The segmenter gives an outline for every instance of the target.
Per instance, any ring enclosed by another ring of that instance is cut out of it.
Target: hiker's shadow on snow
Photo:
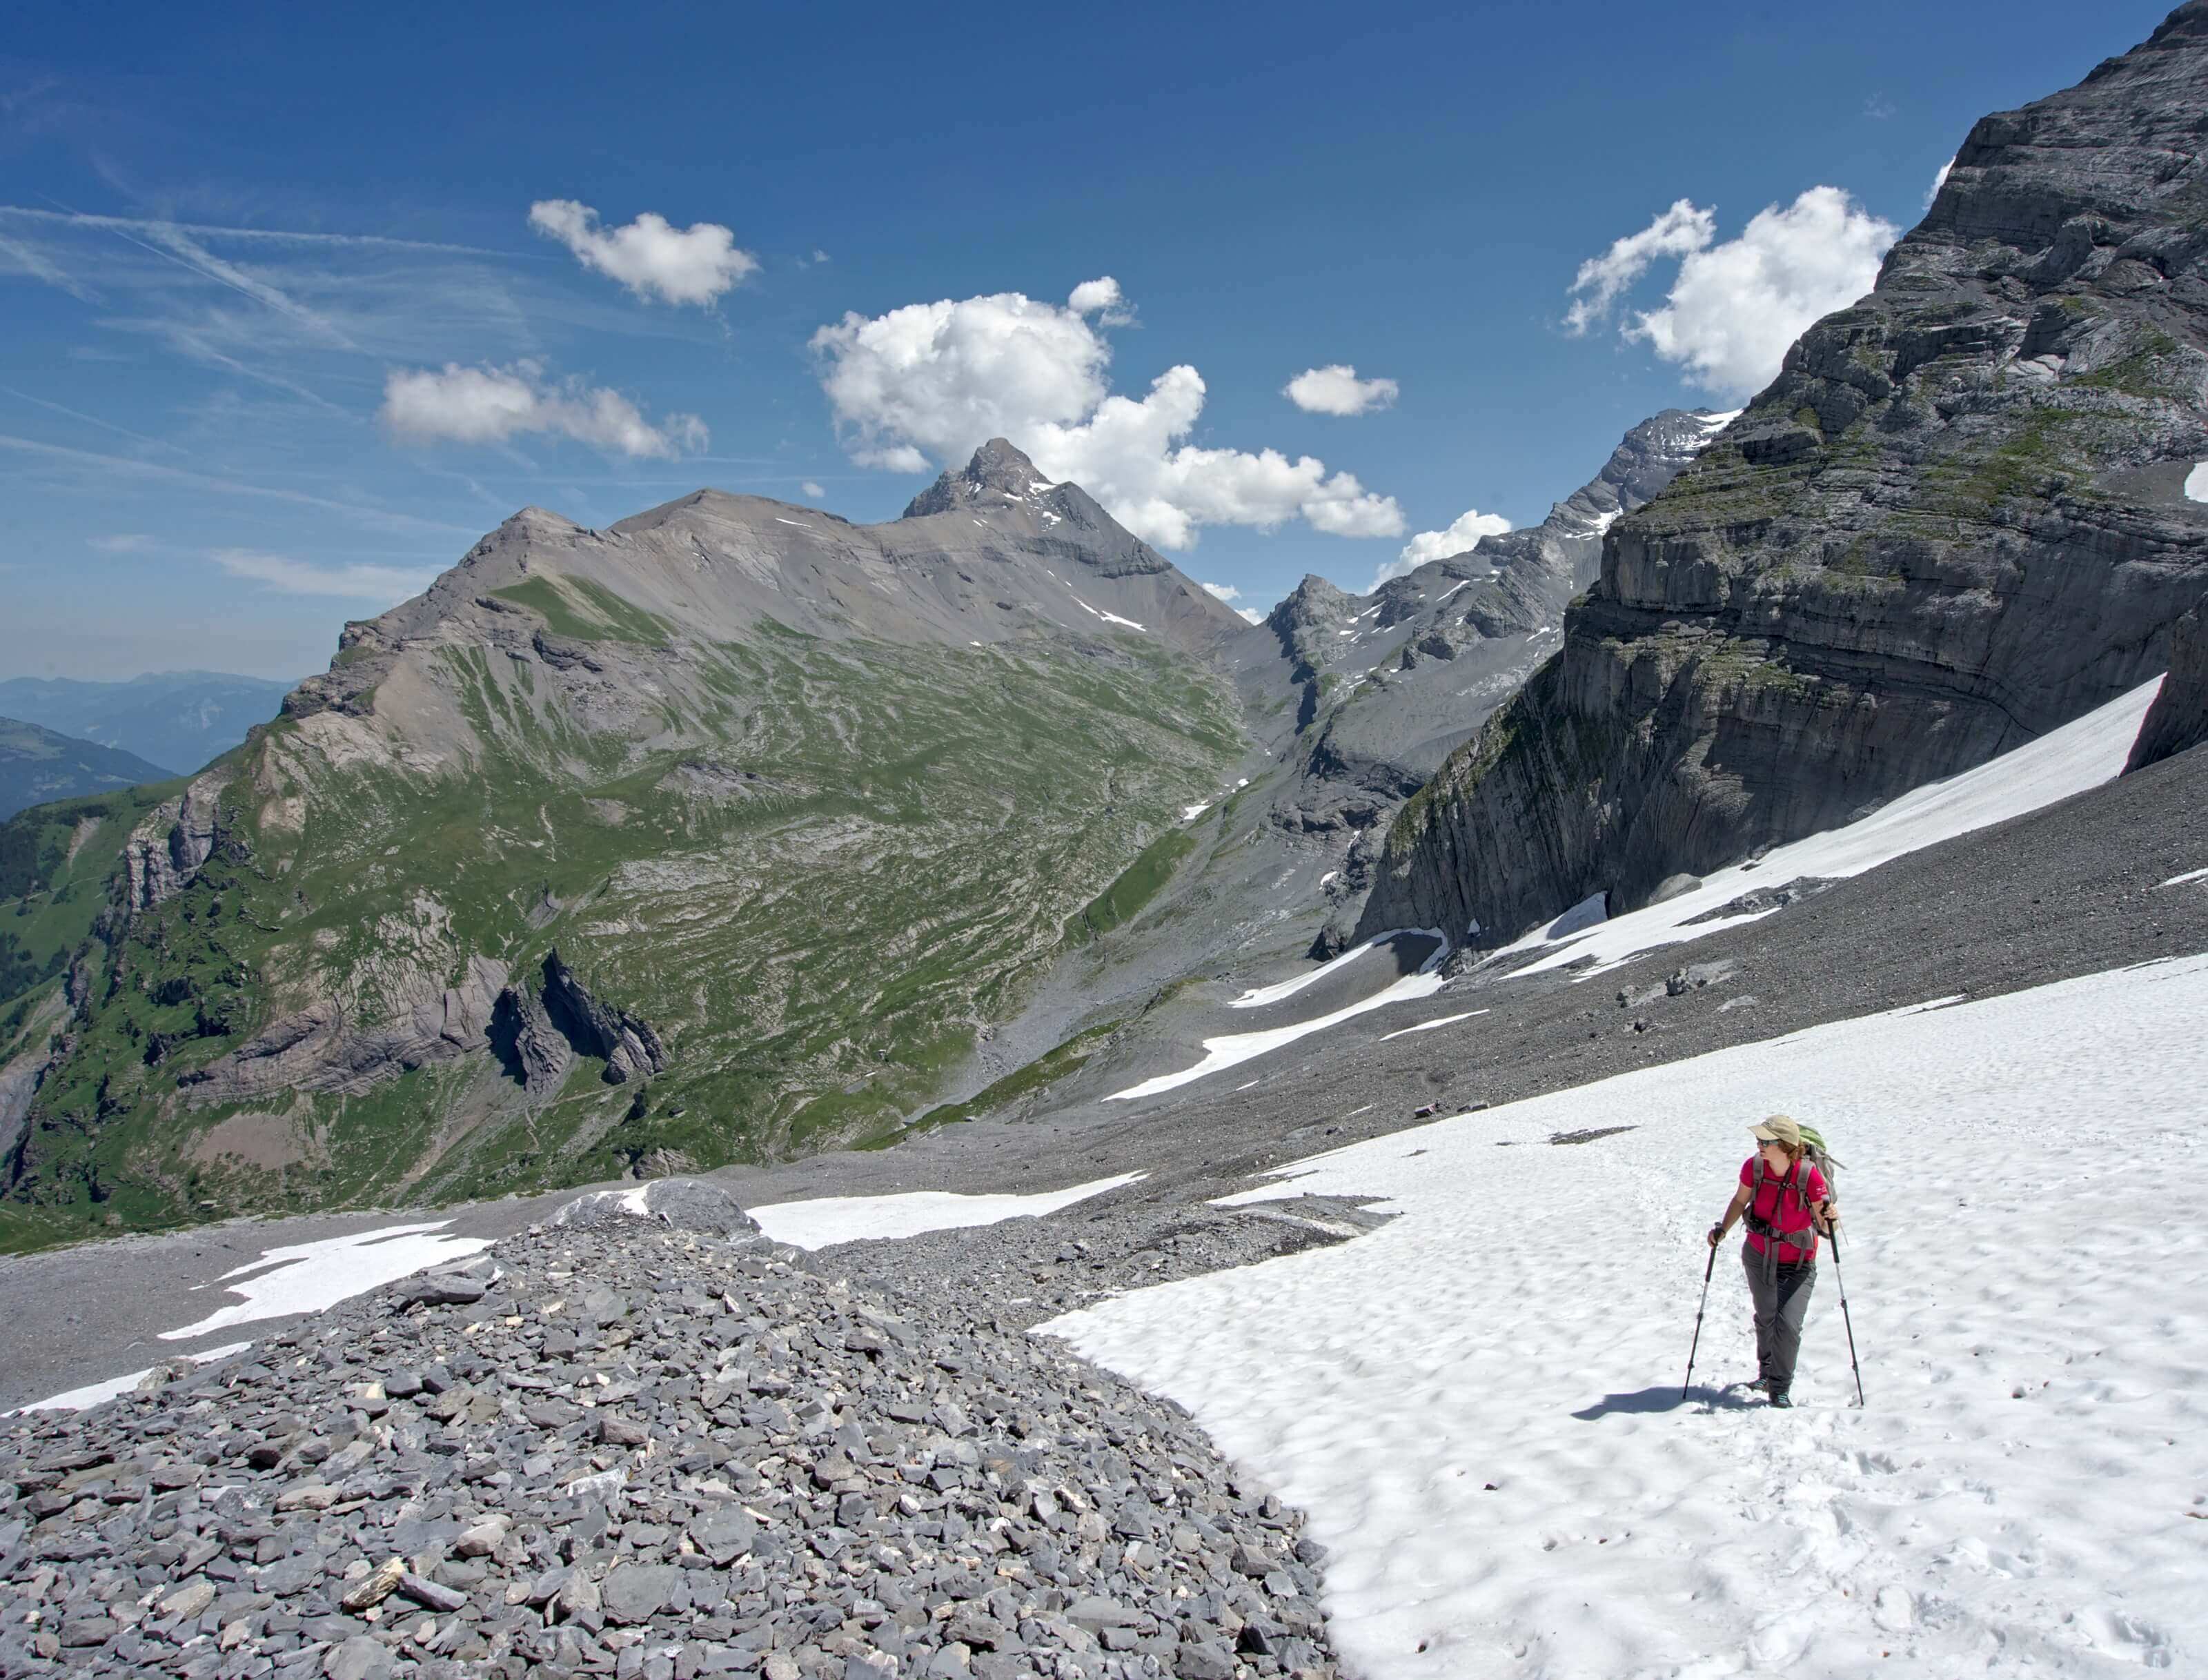
[[[1755,1403],[1737,1390],[1741,1385],[1719,1389],[1704,1387],[1689,1389],[1683,1395],[1678,1385],[1666,1385],[1625,1393],[1612,1393],[1593,1406],[1572,1413],[1574,1419],[1593,1422],[1614,1414],[1656,1413],[1696,1407],[1709,1409],[1747,1409]]]

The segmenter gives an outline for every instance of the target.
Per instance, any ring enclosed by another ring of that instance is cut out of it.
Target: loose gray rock
[[[759,1237],[761,1230],[734,1197],[718,1185],[693,1178],[657,1179],[630,1191],[592,1192],[579,1197],[559,1209],[553,1223],[589,1229],[603,1228],[623,1218],[640,1217],[657,1221],[673,1228],[724,1238]]]
[[[657,1680],[723,1673],[1022,1680],[1079,1671],[1096,1680],[1148,1680],[1207,1665],[1234,1635],[1274,1641],[1239,1660],[1251,1677],[1294,1668],[1331,1680],[1317,1574],[1295,1553],[1296,1514],[1238,1481],[1189,1418],[1002,1316],[1003,1277],[957,1283],[927,1256],[909,1275],[842,1276],[791,1251],[623,1215],[599,1223],[550,1225],[507,1240],[454,1292],[399,1283],[277,1334],[250,1359],[205,1368],[85,1412],[0,1421],[0,1676],[82,1656],[105,1671],[195,1680],[435,1680],[538,1670]],[[1036,1230],[938,1234],[993,1255],[1069,1247]],[[1070,1246],[1084,1267],[1131,1261],[1102,1236]],[[135,1627],[117,1610],[159,1589]]]

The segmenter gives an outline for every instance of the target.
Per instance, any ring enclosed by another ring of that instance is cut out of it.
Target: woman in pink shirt
[[[1710,1228],[1707,1239],[1713,1248],[1722,1240],[1735,1221],[1744,1218],[1749,1228],[1743,1257],[1753,1304],[1759,1365],[1759,1383],[1774,1407],[1791,1407],[1790,1393],[1815,1275],[1819,1231],[1829,1233],[1837,1225],[1837,1208],[1824,1175],[1806,1158],[1799,1125],[1789,1116],[1773,1113],[1751,1130],[1760,1149],[1742,1166],[1738,1187],[1719,1222]]]

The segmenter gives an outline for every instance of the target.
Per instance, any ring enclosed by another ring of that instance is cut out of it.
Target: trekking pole
[[[1707,1293],[1713,1269],[1717,1245],[1711,1242],[1702,1288],[1686,1373],[1682,1389],[1682,1403],[1687,1400],[1690,1387],[1692,1369],[1699,1341],[1699,1336],[1706,1308]]]
[[[1840,1245],[1836,1227],[1828,1233],[1832,1242],[1836,1284],[1839,1295],[1858,1398],[1858,1407],[1865,1406],[1859,1364],[1857,1360],[1840,1261]]]

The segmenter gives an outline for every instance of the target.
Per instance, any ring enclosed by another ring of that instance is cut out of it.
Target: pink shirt
[[[1797,1162],[1784,1179],[1772,1175],[1767,1167],[1762,1190],[1753,1198],[1749,1211],[1785,1233],[1811,1232],[1809,1246],[1806,1251],[1792,1244],[1779,1244],[1777,1257],[1780,1263],[1814,1260],[1817,1252],[1811,1204],[1829,1199],[1829,1186],[1821,1173],[1806,1161]],[[1743,1186],[1754,1185],[1758,1156],[1751,1155],[1741,1168],[1740,1181]],[[1767,1239],[1751,1230],[1745,1238],[1749,1246],[1759,1254],[1767,1251]]]

